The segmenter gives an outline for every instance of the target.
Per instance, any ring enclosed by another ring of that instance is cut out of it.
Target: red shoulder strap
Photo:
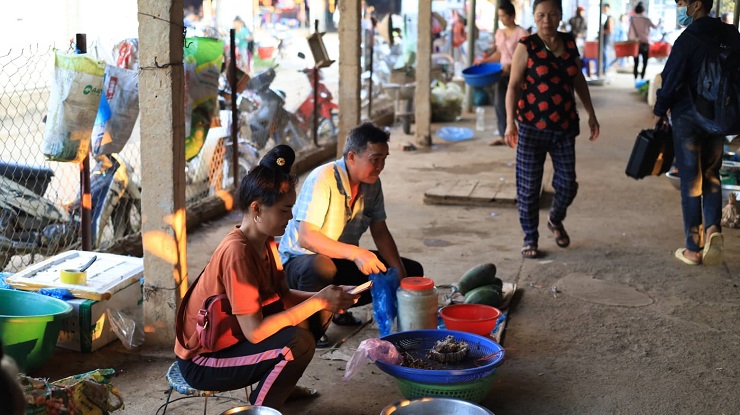
[[[189,348],[184,338],[184,329],[186,314],[186,309],[191,295],[199,279],[205,271],[205,266],[196,279],[187,291],[182,300],[179,307],[176,320],[176,337],[181,346],[187,350],[194,350],[194,348]]]

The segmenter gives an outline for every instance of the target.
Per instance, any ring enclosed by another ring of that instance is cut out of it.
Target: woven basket
[[[455,384],[432,384],[416,382],[399,378],[396,378],[396,383],[401,394],[407,399],[416,399],[426,397],[438,397],[459,399],[475,403],[481,403],[486,397],[490,389],[496,373],[474,381]]]

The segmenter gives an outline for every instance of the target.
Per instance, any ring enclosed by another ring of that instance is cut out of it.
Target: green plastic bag
[[[213,118],[218,112],[218,83],[223,59],[224,43],[220,40],[202,37],[185,38],[184,58],[186,82],[186,113],[190,114],[186,121],[186,133],[185,152],[186,160],[190,160],[199,153],[204,143]]]

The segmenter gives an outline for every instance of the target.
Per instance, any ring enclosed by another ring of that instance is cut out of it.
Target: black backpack
[[[705,131],[712,134],[729,135],[740,134],[740,45],[737,40],[738,34],[736,28],[731,25],[721,24],[720,30],[712,37],[687,29],[686,32],[700,40],[705,45],[706,57],[700,66],[696,85],[689,88],[696,118]],[[733,33],[728,28],[732,29]]]

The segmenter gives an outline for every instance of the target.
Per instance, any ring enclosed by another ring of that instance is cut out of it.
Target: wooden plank
[[[498,191],[494,197],[497,202],[504,203],[516,204],[516,184],[513,182],[502,182],[502,184]]]
[[[468,198],[478,184],[478,181],[458,180],[451,184],[441,184],[434,188],[427,191],[425,194],[432,197],[443,198]]]

